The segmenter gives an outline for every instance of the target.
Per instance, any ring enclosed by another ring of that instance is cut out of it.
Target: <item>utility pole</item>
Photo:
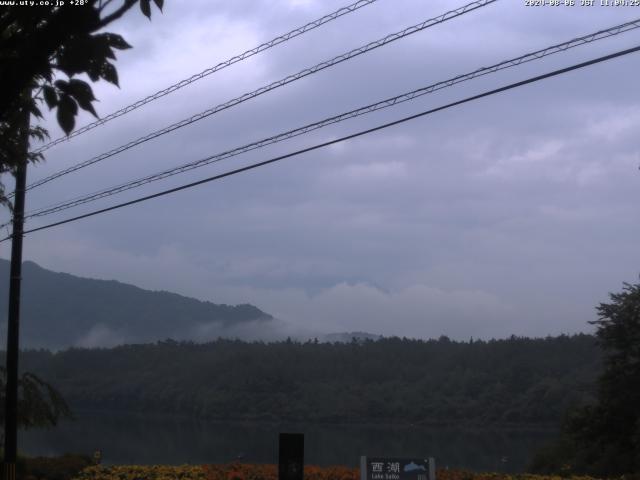
[[[27,162],[29,141],[30,113],[27,107],[30,98],[31,90],[24,99],[23,110],[19,114],[20,123],[19,132],[18,159],[15,174],[15,191],[13,217],[9,293],[8,323],[7,338],[6,365],[5,422],[4,429],[4,480],[16,480],[17,437],[18,369],[20,297],[22,260],[22,250]]]

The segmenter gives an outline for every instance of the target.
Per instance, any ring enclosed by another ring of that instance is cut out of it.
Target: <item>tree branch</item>
[[[111,14],[99,21],[98,28],[102,28],[115,20],[119,18],[134,5],[139,1],[137,0],[125,0],[124,4],[119,8]]]
[[[113,0],[107,0],[102,3],[102,0],[100,0],[101,2],[99,7],[99,11],[102,12],[109,4],[113,2]]]

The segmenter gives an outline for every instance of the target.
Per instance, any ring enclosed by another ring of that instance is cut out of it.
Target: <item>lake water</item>
[[[94,413],[82,412],[76,414],[76,421],[63,423],[53,430],[19,432],[19,450],[30,455],[59,455],[67,452],[92,454],[96,450],[102,450],[104,464],[185,464],[222,463],[232,461],[239,457],[246,463],[277,463],[279,432],[297,432],[305,434],[305,463],[325,466],[336,465],[359,466],[359,455],[378,456],[434,456],[437,467],[464,468],[480,471],[497,471],[514,473],[524,471],[534,451],[554,436],[554,431],[538,431],[495,429],[476,429],[444,427],[411,427],[335,425],[265,424],[208,422],[182,418],[106,412]]]

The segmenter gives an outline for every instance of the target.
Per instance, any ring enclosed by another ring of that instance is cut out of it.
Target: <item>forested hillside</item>
[[[56,349],[72,346],[112,346],[118,344],[140,342],[151,342],[167,338],[193,339],[214,338],[240,325],[271,320],[271,316],[249,304],[234,306],[201,301],[165,291],[149,291],[125,283],[84,278],[45,269],[33,262],[28,261],[23,263],[23,279],[20,333],[22,345],[27,347]],[[8,295],[9,261],[0,259],[0,319],[6,320]]]
[[[225,340],[204,344],[183,343],[168,341],[145,345],[131,345],[108,349],[71,349],[54,353],[42,350],[22,352],[21,368],[37,374],[57,386],[74,409],[108,409],[183,414],[208,418],[254,420],[294,420],[318,422],[396,422],[405,424],[454,423],[483,424],[556,424],[569,406],[592,401],[594,380],[600,369],[600,354],[593,336],[578,335],[542,339],[512,338],[504,340],[455,342],[445,338],[427,341],[388,338],[377,341],[367,340],[348,344],[307,342],[249,343]]]

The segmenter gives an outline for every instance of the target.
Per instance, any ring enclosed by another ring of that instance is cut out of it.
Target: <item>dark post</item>
[[[23,228],[28,145],[30,113],[25,106],[21,116],[22,120],[19,134],[21,145],[20,159],[18,159],[15,175],[15,189],[10,272],[6,365],[7,376],[6,380],[4,446],[4,479],[9,480],[16,480],[15,470],[17,454],[17,417],[18,381],[19,325]]]
[[[279,480],[303,480],[304,456],[304,435],[299,433],[280,433],[279,438]]]

